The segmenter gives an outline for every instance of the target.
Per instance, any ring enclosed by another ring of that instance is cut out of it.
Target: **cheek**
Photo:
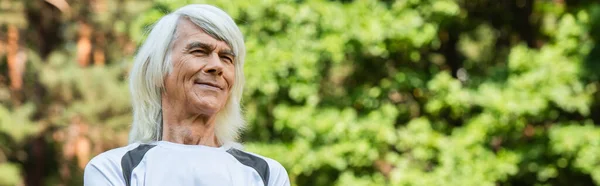
[[[194,74],[192,71],[198,67],[191,66],[194,64],[191,58],[187,57],[180,57],[177,61],[173,61],[172,65],[173,65],[171,72],[167,75],[165,85],[167,91],[172,90],[169,92],[176,93],[183,93],[190,92],[186,90],[193,88],[192,85],[187,83],[192,78]]]
[[[234,67],[230,67],[229,69],[228,67],[227,73],[224,74],[224,77],[228,83],[230,90],[232,89],[234,84],[235,84],[235,69]]]
[[[167,94],[168,95],[173,99],[181,99],[186,97],[188,97],[184,94],[189,91],[185,91],[189,88],[184,86],[186,85],[182,83],[178,76],[178,72],[174,71],[171,72],[171,73],[167,75],[165,83],[165,90]]]
[[[173,72],[178,74],[177,75],[177,80],[181,82],[186,81],[192,79],[196,71],[200,68],[199,65],[200,64],[197,60],[190,56],[185,56],[187,57],[182,57],[177,63],[173,64]]]

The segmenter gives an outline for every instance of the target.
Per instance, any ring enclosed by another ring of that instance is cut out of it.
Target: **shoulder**
[[[112,185],[122,185],[123,181],[122,170],[121,162],[123,157],[130,151],[137,148],[139,144],[135,143],[122,147],[110,150],[100,154],[91,159],[86,166],[84,172],[84,185],[101,185],[105,184]]]
[[[286,172],[285,168],[277,161],[271,158],[260,155],[255,153],[247,152],[248,153],[252,155],[256,156],[266,161],[269,166],[270,169],[272,173],[275,172],[282,172],[280,171]]]
[[[87,166],[104,167],[116,165],[120,168],[121,160],[124,155],[131,150],[132,150],[139,146],[141,144],[134,143],[136,144],[130,144],[126,146],[109,150],[109,151],[104,152],[96,156],[90,160]]]
[[[231,148],[226,151],[233,156],[244,165],[254,168],[269,185],[278,186],[283,185],[285,186],[290,185],[288,177],[287,172],[283,166],[279,162],[275,160],[255,153],[249,152],[235,148]]]

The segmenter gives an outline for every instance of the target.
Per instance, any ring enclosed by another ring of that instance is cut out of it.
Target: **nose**
[[[207,59],[206,65],[203,70],[203,72],[208,74],[215,75],[222,75],[223,71],[223,64],[220,59],[218,55],[214,54],[212,55],[210,55]]]

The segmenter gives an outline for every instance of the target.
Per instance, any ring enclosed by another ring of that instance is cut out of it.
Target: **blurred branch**
[[[92,47],[91,43],[91,39],[90,39],[92,31],[90,27],[87,23],[83,22],[79,22],[79,30],[78,28],[79,38],[77,44],[77,60],[80,66],[83,67],[87,66],[89,62],[90,55]]]
[[[21,90],[22,86],[22,78],[26,60],[26,57],[24,53],[19,51],[19,31],[17,27],[11,24],[8,28],[8,33],[7,59],[9,71],[9,75],[11,84],[11,89],[15,91]]]

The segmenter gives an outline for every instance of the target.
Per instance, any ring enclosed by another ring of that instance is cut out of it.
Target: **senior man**
[[[245,53],[245,48],[242,34],[230,16],[218,8],[208,5],[187,5],[161,18],[154,26],[148,37],[136,55],[130,74],[130,90],[132,95],[133,113],[133,122],[129,139],[129,145],[105,152],[92,159],[85,168],[84,184],[88,186],[97,185],[155,186],[174,185],[180,186],[221,185],[252,185],[277,186],[290,184],[286,171],[277,161],[255,154],[242,151],[235,141],[244,124],[240,104],[244,82],[243,68]]]

